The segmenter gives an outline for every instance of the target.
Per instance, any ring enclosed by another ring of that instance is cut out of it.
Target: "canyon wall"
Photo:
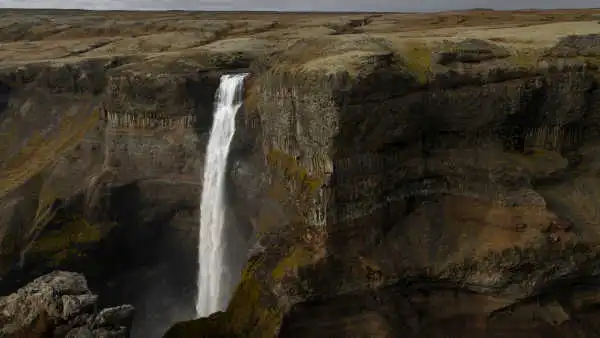
[[[48,271],[59,269],[83,273],[105,307],[131,302],[136,309],[132,331],[133,337],[157,337],[175,322],[193,318],[197,257],[197,221],[205,148],[212,120],[213,96],[222,72],[250,71],[228,170],[228,266],[242,276],[226,312],[172,326],[164,337],[449,337],[494,337],[596,337],[598,328],[598,237],[596,160],[600,93],[598,88],[599,44],[595,11],[522,13],[335,15],[265,14],[123,13],[33,14],[0,30],[4,48],[0,55],[0,291],[7,294]]]
[[[267,177],[262,187],[260,207],[250,217],[255,225],[256,244],[228,310],[205,319],[175,325],[164,337],[189,337],[202,333],[209,337],[401,337],[495,336],[528,337],[596,337],[598,258],[596,154],[600,97],[597,57],[598,35],[565,38],[541,53],[533,62],[516,59],[498,45],[474,39],[432,47],[414,46],[400,53],[374,38],[310,40],[320,49],[313,59],[294,59],[298,55],[305,57],[307,45],[300,43],[270,61],[277,65],[258,75],[247,92],[246,124],[260,130],[252,149],[261,149],[263,157],[241,156],[243,172],[262,167]],[[351,56],[352,64],[343,64]]]
[[[126,72],[110,72],[111,62],[100,60],[72,65],[32,66],[5,69],[0,79],[8,93],[3,98],[4,105],[2,125],[3,144],[2,181],[0,237],[2,289],[7,294],[35,277],[55,269],[69,269],[85,273],[92,287],[100,292],[105,303],[114,305],[126,302],[135,304],[137,309],[132,336],[157,336],[176,320],[192,318],[197,255],[198,211],[205,147],[211,122],[213,94],[218,84],[218,73],[204,73],[149,79]]]

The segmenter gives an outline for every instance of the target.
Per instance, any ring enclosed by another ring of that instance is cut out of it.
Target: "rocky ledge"
[[[40,277],[23,287],[13,294],[0,298],[0,337],[24,338],[49,337],[86,338],[103,337],[124,338],[128,337],[135,309],[130,305],[126,305],[98,310],[97,306],[98,296],[91,292],[84,277],[80,274],[61,271],[56,271]]]

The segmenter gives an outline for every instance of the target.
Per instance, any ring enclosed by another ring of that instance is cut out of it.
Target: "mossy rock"
[[[435,62],[442,65],[448,65],[455,62],[466,63],[477,63],[497,59],[508,58],[511,54],[509,50],[505,48],[485,40],[477,39],[467,39],[457,42],[446,42],[442,45],[443,51],[437,52],[435,55]]]
[[[523,50],[515,51],[508,59],[511,64],[519,68],[527,70],[533,69],[537,68],[541,60],[541,56],[540,51],[531,49],[533,50]]]
[[[404,49],[402,52],[403,65],[407,70],[419,83],[424,84],[428,82],[432,76],[433,72],[432,65],[434,62],[434,55],[431,47],[423,43],[410,42],[405,44]]]
[[[236,337],[246,337],[267,338],[276,337],[283,315],[282,311],[276,306],[267,305],[262,298],[265,293],[260,283],[253,277],[246,276],[239,285],[230,303],[226,313],[228,326]]]
[[[600,57],[600,34],[588,34],[586,35],[571,35],[561,38],[556,45],[549,49],[545,54],[546,56],[555,57],[575,57],[579,56],[592,57]]]
[[[239,337],[268,338],[277,337],[286,307],[280,304],[279,299],[272,292],[274,283],[278,283],[287,276],[296,272],[298,268],[312,263],[314,255],[310,248],[297,244],[300,240],[304,223],[299,221],[296,225],[288,225],[285,230],[287,234],[283,238],[294,238],[293,242],[287,245],[269,246],[269,250],[259,256],[253,257],[247,264],[243,272],[239,283],[225,312],[213,314],[209,317],[176,324],[167,331],[164,338],[205,337],[229,337],[234,338]],[[295,207],[302,203],[300,199],[305,198],[318,190],[322,183],[321,179],[313,176],[293,157],[279,150],[271,150],[267,155],[267,162],[277,176],[270,190],[271,198],[285,204],[282,199],[293,197]],[[299,188],[294,196],[289,196],[289,183]],[[289,212],[294,213],[290,208]]]
[[[92,224],[79,215],[60,222],[58,228],[43,232],[38,239],[33,242],[30,249],[26,255],[46,261],[49,266],[56,267],[61,265],[70,258],[85,255],[82,248],[87,245],[99,242],[111,227],[111,225],[97,224]]]
[[[224,312],[218,312],[206,318],[202,318],[195,320],[177,323],[173,326],[164,334],[163,338],[181,338],[185,337],[204,338],[235,338],[236,336],[227,331],[227,325],[225,321],[226,317]]]
[[[323,180],[317,177],[310,175],[306,169],[298,164],[298,162],[291,156],[277,150],[271,150],[267,155],[267,162],[272,166],[281,170],[288,179],[301,183],[299,184],[306,189],[306,192],[310,193],[314,192],[323,184]]]
[[[281,260],[278,265],[274,268],[272,272],[272,276],[274,280],[279,280],[283,279],[286,275],[302,266],[312,263],[312,252],[306,248],[298,246],[293,248],[290,254]]]
[[[101,115],[99,109],[93,109],[90,115],[82,109],[82,113],[72,116],[62,116],[56,133],[49,137],[44,137],[41,133],[36,133],[29,137],[16,155],[4,160],[6,161],[0,168],[0,197],[5,195],[13,189],[19,186],[39,173],[59,155],[79,143],[88,131],[97,125]]]
[[[255,277],[256,270],[261,268],[264,261],[262,258],[254,258],[244,269],[241,280],[225,312],[216,313],[208,317],[176,324],[165,333],[164,338],[201,338],[205,337],[218,338],[224,337],[231,338],[269,338],[276,337],[283,317],[283,311],[276,305],[271,306],[264,296],[268,294],[261,283]]]

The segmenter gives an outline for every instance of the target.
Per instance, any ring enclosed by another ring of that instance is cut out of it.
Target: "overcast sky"
[[[458,9],[462,9],[478,7],[502,9],[543,8],[583,8],[600,7],[600,0],[0,0],[0,8],[74,8],[97,9],[144,9],[148,10],[159,9],[215,10],[294,10],[357,11],[424,11]]]

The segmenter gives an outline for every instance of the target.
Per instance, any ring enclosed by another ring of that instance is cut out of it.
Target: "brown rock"
[[[245,262],[248,237],[257,242],[227,312],[199,321],[182,335],[196,337],[204,330],[216,336],[304,337],[383,336],[423,337],[472,336],[548,337],[595,336],[589,327],[598,314],[556,305],[576,299],[574,281],[593,284],[598,272],[598,219],[595,211],[600,191],[597,180],[600,98],[595,40],[597,10],[502,12],[481,10],[457,13],[414,14],[333,14],[62,12],[44,13],[9,10],[0,37],[0,271],[4,285],[31,278],[51,266],[72,266],[86,272],[112,296],[135,295],[142,303],[136,336],[155,337],[174,321],[192,318],[195,282],[198,203],[205,146],[212,119],[213,95],[222,71],[251,71],[243,114],[239,114],[232,150],[228,217],[237,221],[230,234],[232,272]],[[552,219],[572,219],[574,232],[562,225],[544,233]],[[72,335],[105,334],[106,328],[77,329]],[[44,331],[46,320],[40,316],[23,321]],[[79,301],[68,297],[68,315]],[[554,305],[545,310],[533,300]],[[565,31],[578,36],[561,39]],[[361,267],[359,256],[369,263]]]

